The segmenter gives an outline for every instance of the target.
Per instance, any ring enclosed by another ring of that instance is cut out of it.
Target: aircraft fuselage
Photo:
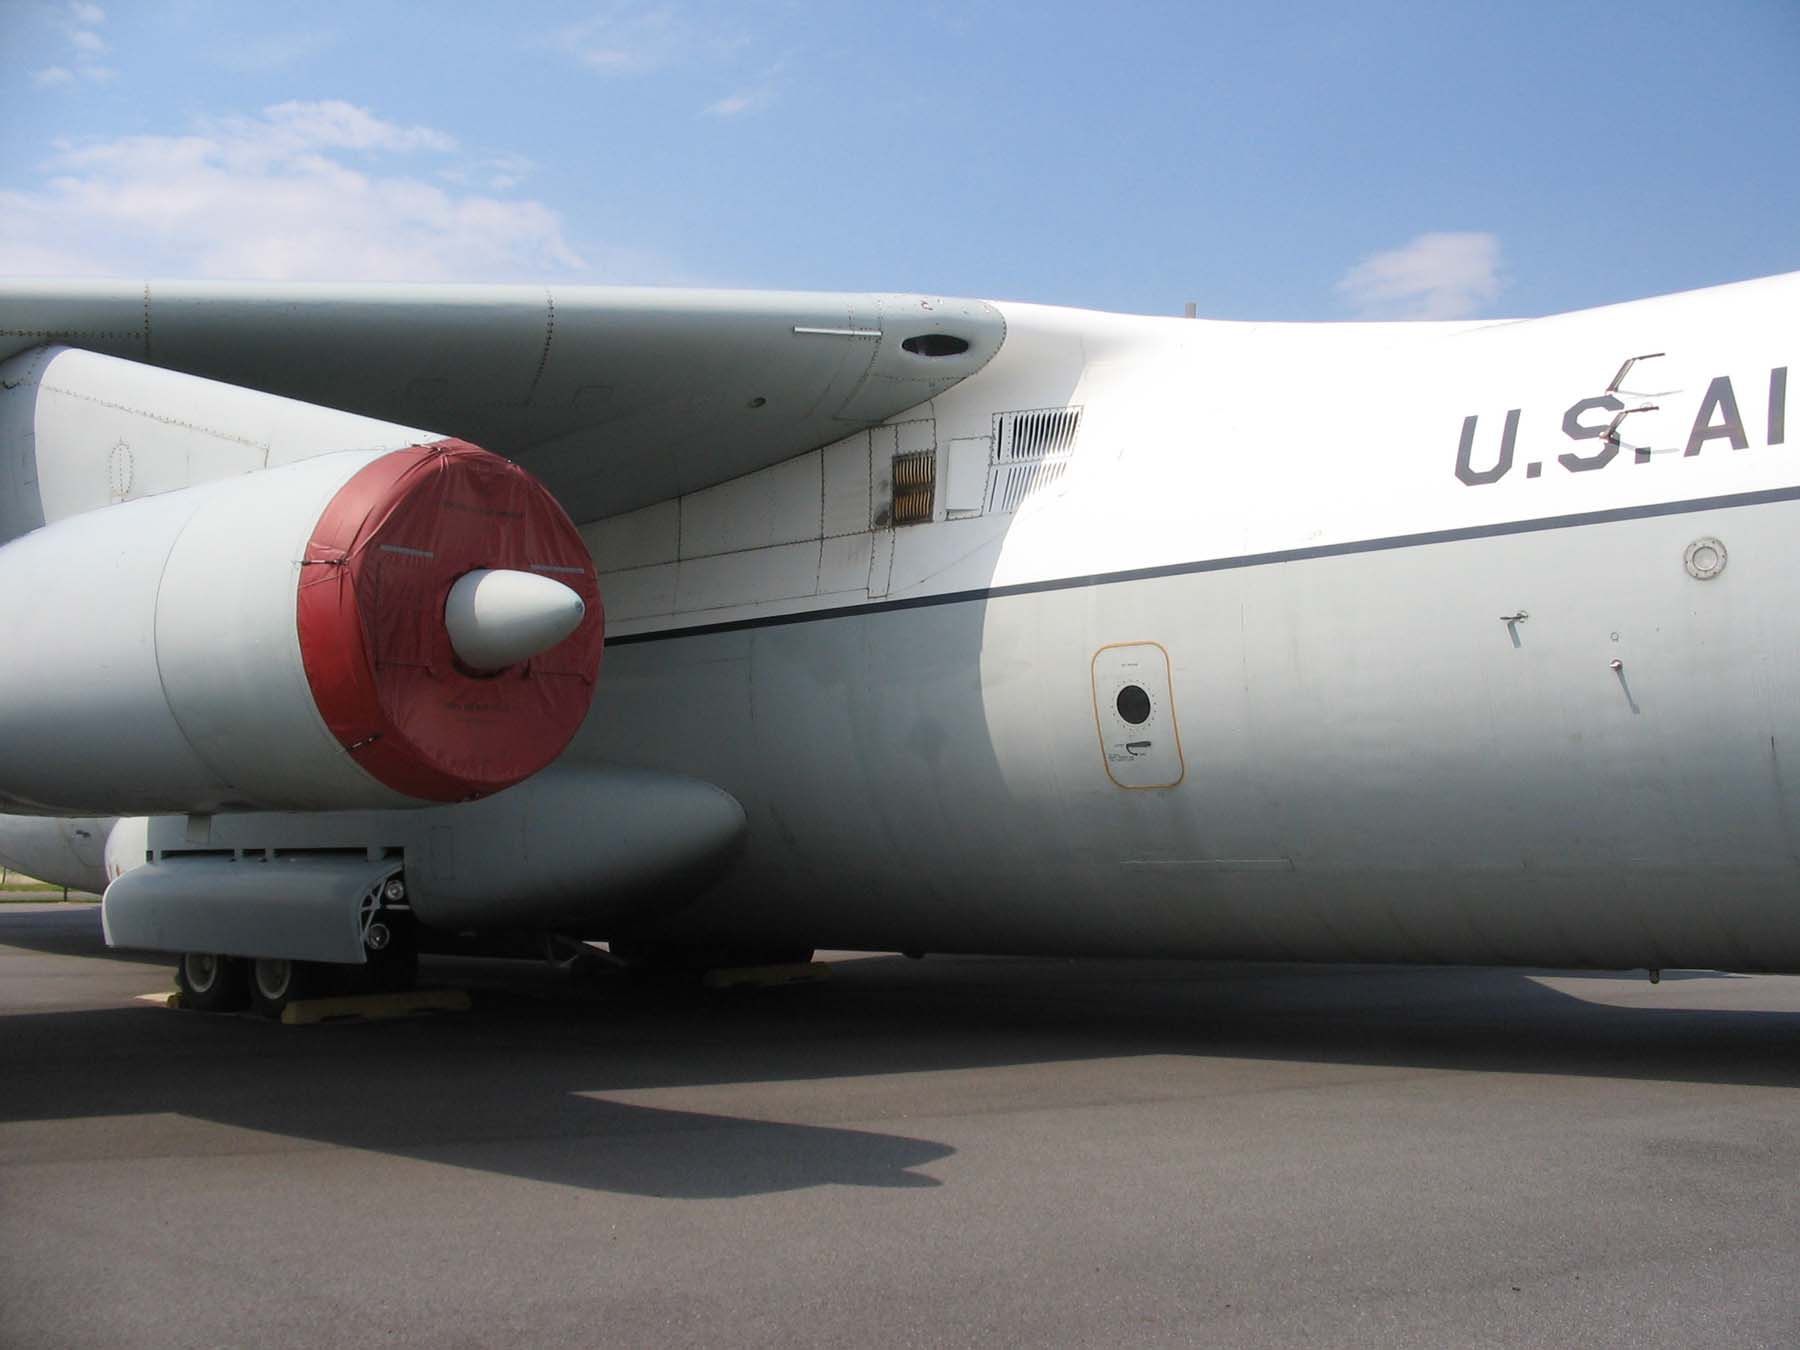
[[[1288,327],[1116,319],[1008,306],[1009,342],[991,367],[909,417],[937,468],[930,520],[888,525],[900,439],[868,441],[869,520],[832,534],[833,489],[855,496],[857,444],[681,500],[666,527],[641,512],[591,530],[614,613],[602,696],[571,756],[680,770],[731,791],[749,815],[744,857],[701,901],[641,930],[655,937],[935,950],[1800,970],[1800,801],[1800,585],[1792,560],[1800,497],[1786,436],[1786,385],[1800,284],[1787,278],[1542,320],[1486,325]],[[1079,427],[1053,483],[996,512],[1008,414],[1078,409]],[[987,496],[950,480],[987,436]]]

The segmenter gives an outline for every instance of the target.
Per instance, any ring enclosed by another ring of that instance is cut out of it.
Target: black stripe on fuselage
[[[609,647],[845,618],[896,611],[1178,576],[1575,528],[1626,521],[1800,500],[1800,486],[1466,527],[1244,555],[894,599],[607,637]]]

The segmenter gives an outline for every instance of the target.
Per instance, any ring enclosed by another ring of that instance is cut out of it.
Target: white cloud
[[[310,102],[292,101],[265,108],[262,118],[296,146],[392,152],[430,151],[447,152],[456,149],[457,143],[449,134],[422,126],[401,126],[376,117],[365,109],[339,100]]]
[[[760,110],[768,106],[773,97],[773,91],[765,87],[740,92],[726,97],[706,106],[703,111],[709,115],[729,118]]]
[[[706,106],[702,111],[706,115],[730,118],[764,110],[773,103],[784,85],[788,61],[785,56],[763,70],[751,84]]]
[[[588,67],[605,74],[633,74],[654,70],[674,63],[694,46],[695,37],[688,24],[673,7],[665,6],[637,10],[624,5],[615,5],[584,20],[563,28],[553,36],[554,44]]]
[[[675,67],[722,63],[734,60],[753,44],[741,30],[715,15],[697,19],[680,3],[646,6],[613,0],[588,18],[553,31],[540,40],[596,72],[611,76],[642,75]]]
[[[79,0],[70,0],[61,7],[62,28],[71,52],[67,65],[58,64],[33,72],[32,81],[39,88],[68,87],[75,84],[78,77],[96,83],[113,79],[117,71],[99,63],[98,58],[108,50],[108,44],[96,29],[105,22],[106,12],[101,6]]]
[[[537,167],[535,162],[523,156],[507,152],[503,152],[461,164],[448,166],[438,171],[437,176],[445,181],[461,186],[469,186],[478,182],[483,183],[490,191],[508,191],[522,183]]]
[[[493,280],[588,272],[589,264],[567,241],[561,216],[542,201],[504,199],[487,192],[446,189],[419,159],[453,151],[455,138],[429,127],[396,124],[351,104],[290,102],[269,107],[261,115],[203,123],[189,136],[140,135],[59,147],[35,190],[0,191],[0,274],[141,275],[149,273],[263,279]],[[656,272],[656,261],[620,252],[606,255],[607,271]]]
[[[1495,234],[1480,232],[1438,232],[1419,235],[1401,247],[1368,256],[1354,266],[1337,282],[1336,289],[1362,317],[1386,319],[1455,319],[1475,316],[1498,297],[1502,289],[1499,242]]]

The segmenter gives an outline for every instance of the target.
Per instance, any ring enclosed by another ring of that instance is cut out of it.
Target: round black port
[[[752,409],[758,409],[764,407],[767,402],[767,398],[762,396],[752,397],[748,405]]]
[[[1148,720],[1151,712],[1151,701],[1147,692],[1143,687],[1133,684],[1122,687],[1116,698],[1116,708],[1119,716],[1126,722],[1133,725],[1139,725]]]
[[[932,333],[913,336],[904,340],[901,345],[906,352],[921,356],[935,358],[959,355],[968,351],[970,345],[967,340],[948,334]]]

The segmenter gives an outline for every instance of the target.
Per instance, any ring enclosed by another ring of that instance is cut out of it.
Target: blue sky
[[[0,273],[633,283],[929,291],[1174,314],[1191,298],[1208,317],[1302,319],[1544,313],[1800,268],[1800,4],[1795,0],[1569,3],[1112,4],[1070,3],[515,3],[505,6],[313,1],[298,7],[212,0],[1,0],[0,101],[10,148],[0,172]]]

